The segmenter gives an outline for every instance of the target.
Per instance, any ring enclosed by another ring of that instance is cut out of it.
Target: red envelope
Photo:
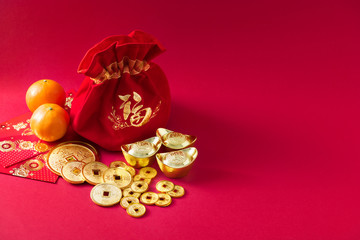
[[[7,168],[0,166],[0,173],[16,176],[30,179],[53,183],[57,183],[56,182],[59,177],[59,176],[50,171],[46,165],[44,160],[43,158],[43,154],[37,156],[21,162]]]
[[[39,140],[32,132],[29,124],[32,113],[28,112],[0,124],[0,173],[26,178],[48,182],[55,183],[59,176],[50,171],[44,160],[45,153],[53,146],[63,141],[78,139],[74,132],[70,127],[65,137],[58,141],[51,143]],[[71,108],[73,98],[75,91],[73,90],[69,90],[67,94],[66,102],[64,108],[69,112]]]

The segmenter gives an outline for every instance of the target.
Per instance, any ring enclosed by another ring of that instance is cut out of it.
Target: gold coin
[[[124,169],[120,168],[109,168],[104,172],[103,179],[105,183],[112,183],[122,189],[127,187],[130,186],[130,185],[132,181],[132,177],[130,173]]]
[[[30,171],[37,171],[41,170],[44,166],[44,164],[41,160],[37,159],[31,159],[27,161],[26,162],[24,165],[25,168]]]
[[[174,184],[171,182],[170,181],[162,180],[163,181],[159,181],[156,185],[156,189],[160,192],[168,192],[173,190],[174,188]]]
[[[166,193],[168,194],[172,197],[175,198],[179,198],[183,196],[184,196],[185,192],[184,188],[182,186],[176,185],[175,185],[173,190]]]
[[[113,168],[117,167],[124,168],[127,166],[126,163],[125,163],[122,161],[115,161],[111,162],[109,167]]]
[[[123,188],[123,193],[124,197],[129,196],[136,197],[134,198],[139,198],[141,194],[141,193],[136,192],[134,191],[129,187],[124,189]]]
[[[146,178],[140,175],[135,175],[133,179],[135,181],[143,181],[147,183],[148,184],[152,183],[151,182],[151,178]]]
[[[112,184],[108,183],[102,183],[93,187],[91,191],[90,196],[93,202],[98,205],[106,207],[108,206],[112,206],[118,203],[119,203],[120,200],[122,196],[122,191],[116,186]]]
[[[139,203],[132,203],[134,204],[130,204],[126,211],[127,211],[128,214],[133,217],[141,217],[145,214],[146,210],[145,206],[143,204]]]
[[[141,195],[140,200],[141,202],[147,205],[152,205],[156,203],[154,202],[157,202],[159,198],[158,194],[154,192],[146,192]]]
[[[40,142],[35,145],[35,150],[39,152],[45,152],[49,150],[49,146],[45,143]]]
[[[157,173],[156,169],[155,169],[151,167],[143,167],[145,168],[141,168],[139,171],[139,175],[140,175],[147,178],[151,178],[151,179],[155,177],[157,174]]]
[[[61,175],[61,170],[64,165],[68,162],[73,161],[78,161],[86,163],[96,161],[98,160],[98,155],[96,149],[90,145],[86,143],[74,141],[75,142],[68,142],[62,143],[54,147],[49,153],[46,160],[48,168],[57,175]]]
[[[125,207],[125,209],[129,207],[129,205],[135,203],[139,203],[139,199],[135,197],[129,196],[125,197],[123,197],[120,202],[120,204],[124,209]]]
[[[141,193],[146,192],[148,188],[148,184],[144,181],[134,181],[131,185],[131,189],[136,192]]]
[[[162,207],[166,207],[170,205],[172,201],[172,200],[171,196],[166,193],[158,193],[158,195],[159,199],[155,202],[155,205]]]
[[[127,165],[123,168],[130,173],[132,177],[135,176],[136,172],[136,170],[132,167]]]
[[[80,184],[84,182],[85,180],[85,179],[82,173],[82,168],[84,167],[85,163],[77,161],[73,161],[71,162],[67,162],[63,167],[61,170],[61,176],[68,182],[74,184]]]
[[[83,167],[82,172],[85,179],[89,184],[95,185],[103,182],[103,176],[104,172],[108,169],[108,166],[101,162],[94,161],[96,162],[92,162],[88,163]]]

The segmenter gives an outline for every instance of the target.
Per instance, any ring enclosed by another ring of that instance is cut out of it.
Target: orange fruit
[[[47,103],[54,103],[59,105],[62,107],[64,106],[66,99],[66,94],[63,88],[60,84],[53,80],[48,79],[44,79],[36,82],[31,85],[28,89],[26,95],[26,103],[31,112],[33,112],[41,105]]]
[[[57,140],[61,138],[66,134],[70,119],[69,115],[63,108],[56,104],[51,103],[47,103],[40,106],[34,111],[30,120],[30,126],[35,135],[40,139],[45,141],[52,142]]]

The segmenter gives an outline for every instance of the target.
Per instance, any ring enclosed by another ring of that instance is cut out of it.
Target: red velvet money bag
[[[167,79],[160,67],[151,61],[165,50],[156,38],[142,31],[133,31],[127,36],[110,36],[97,44],[88,51],[79,65],[78,71],[86,76],[72,102],[71,115],[72,127],[78,134],[108,150],[121,151],[121,145],[145,139],[154,136],[157,128],[166,126],[170,112],[170,92]]]

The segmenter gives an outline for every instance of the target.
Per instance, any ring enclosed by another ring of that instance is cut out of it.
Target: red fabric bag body
[[[105,39],[89,50],[79,65],[78,72],[86,75],[72,103],[71,113],[72,127],[78,134],[108,150],[120,151],[121,145],[145,139],[154,136],[157,128],[166,126],[170,112],[170,92],[167,79],[160,67],[151,61],[155,57],[165,51],[157,39],[146,33],[139,31],[134,31],[127,36],[112,36]]]

